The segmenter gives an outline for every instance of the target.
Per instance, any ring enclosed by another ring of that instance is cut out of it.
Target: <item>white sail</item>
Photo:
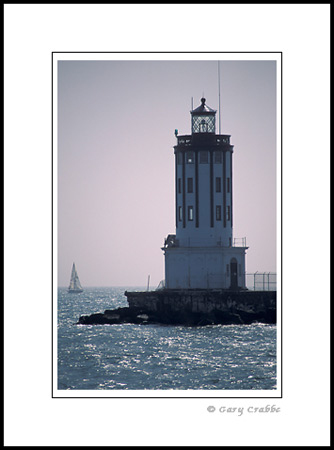
[[[73,263],[71,275],[70,284],[68,290],[68,292],[82,292],[83,290],[75,267],[75,263]]]

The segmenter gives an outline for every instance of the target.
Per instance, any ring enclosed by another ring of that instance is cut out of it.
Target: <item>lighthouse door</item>
[[[237,262],[235,258],[233,258],[230,263],[231,282],[231,289],[237,289],[238,285],[238,279],[237,266]]]

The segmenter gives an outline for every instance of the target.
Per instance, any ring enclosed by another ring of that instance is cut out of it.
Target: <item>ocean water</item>
[[[58,390],[189,390],[211,389],[228,390],[275,390],[277,382],[276,365],[276,326],[263,324],[243,325],[214,325],[199,327],[121,324],[115,325],[76,325],[79,316],[92,314],[119,307],[127,306],[127,301],[124,295],[125,290],[143,290],[134,288],[88,288],[79,294],[68,294],[66,288],[58,288],[58,324],[57,329],[58,359]]]

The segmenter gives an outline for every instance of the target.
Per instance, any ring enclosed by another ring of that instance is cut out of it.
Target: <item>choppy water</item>
[[[210,389],[231,390],[276,390],[276,326],[260,324],[248,325],[215,325],[199,327],[121,324],[117,325],[76,325],[79,316],[100,312],[105,310],[127,305],[124,290],[135,290],[131,288],[96,288],[86,289],[82,294],[68,294],[66,288],[58,288],[58,389],[63,390],[79,389],[94,390],[100,389],[127,390],[155,389],[164,390]]]

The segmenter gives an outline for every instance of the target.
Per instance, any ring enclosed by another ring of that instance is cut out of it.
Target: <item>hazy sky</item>
[[[167,234],[175,233],[174,182],[174,161],[173,146],[176,142],[173,130],[178,129],[180,134],[190,134],[190,113],[192,96],[194,107],[199,106],[202,95],[207,99],[207,105],[218,111],[218,61],[58,61],[58,285],[68,286],[72,263],[76,263],[82,286],[145,286],[149,274],[151,286],[156,286],[164,277],[164,257],[161,248]],[[276,61],[221,61],[221,133],[231,135],[231,142],[234,146],[233,167],[234,237],[246,237],[249,248],[246,258],[247,272],[276,272]]]

